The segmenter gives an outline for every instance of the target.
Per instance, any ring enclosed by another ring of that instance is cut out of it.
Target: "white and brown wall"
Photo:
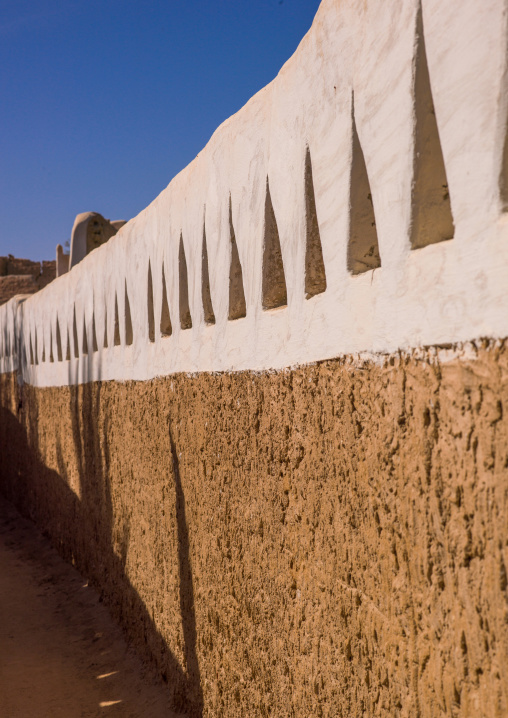
[[[204,150],[140,215],[123,226],[115,237],[34,297],[13,299],[0,309],[1,489],[16,501],[99,588],[138,648],[153,659],[173,690],[175,708],[209,716],[374,716],[505,715],[508,711],[508,506],[508,307],[507,12],[503,0],[355,2],[323,1],[310,32],[274,81],[218,129]]]

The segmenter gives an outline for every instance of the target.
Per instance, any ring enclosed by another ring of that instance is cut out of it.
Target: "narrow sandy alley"
[[[95,592],[77,572],[63,561],[31,522],[25,520],[0,496],[0,718],[128,718],[176,718],[168,708],[168,694],[129,649],[119,628],[115,625]]]

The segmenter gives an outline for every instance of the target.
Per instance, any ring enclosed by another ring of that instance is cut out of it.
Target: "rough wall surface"
[[[152,656],[174,690],[175,707],[192,706],[206,716],[420,716],[506,716],[508,712],[508,505],[508,347],[500,343],[470,348],[470,357],[440,362],[433,352],[388,357],[379,363],[332,360],[283,372],[177,375],[147,382],[107,382],[59,388],[18,387],[14,373],[1,376],[1,487],[103,591],[105,599],[140,649]]]
[[[56,261],[48,261],[36,262],[26,259],[15,258],[11,254],[6,257],[0,257],[0,305],[5,303],[13,297],[20,294],[32,294],[47,286],[56,276]]]
[[[39,289],[36,278],[32,275],[25,274],[27,275],[0,276],[0,305],[5,303],[13,297],[17,295],[25,295],[32,294],[38,291]]]
[[[88,225],[80,223],[83,260],[35,297],[12,299],[0,308],[1,486],[97,585],[139,649],[152,657],[173,690],[175,708],[209,716],[417,716],[508,716],[508,501],[507,371],[508,175],[507,28],[505,0],[392,0],[323,0],[310,31],[276,78],[215,132],[209,143],[147,208],[86,257]],[[471,341],[488,336],[490,343],[446,354],[420,348]],[[372,360],[346,358],[368,351]]]

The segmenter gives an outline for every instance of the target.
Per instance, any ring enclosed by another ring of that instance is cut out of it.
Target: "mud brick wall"
[[[36,278],[32,275],[28,275],[0,276],[0,304],[3,304],[13,297],[19,294],[34,294],[39,288]]]
[[[174,690],[174,707],[210,716],[422,716],[508,715],[508,418],[508,349],[500,344],[476,348],[475,356],[439,363],[433,354],[392,356],[379,363],[336,360],[281,372],[181,375],[146,382],[98,383],[62,388],[18,387],[15,374],[1,376],[1,490],[22,508],[99,589],[139,650],[152,659]]]
[[[16,258],[11,255],[4,257],[0,257],[0,276],[13,275],[30,275],[36,277],[38,277],[41,272],[41,262],[32,261],[27,259]]]
[[[19,294],[33,294],[46,286],[56,278],[56,261],[50,261],[36,262],[26,259],[15,258],[11,254],[6,257],[0,257],[0,305],[3,304],[13,297]]]

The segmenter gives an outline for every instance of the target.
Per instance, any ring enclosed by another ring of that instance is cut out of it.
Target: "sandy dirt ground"
[[[129,649],[120,630],[113,622],[98,596],[74,568],[64,562],[32,523],[23,518],[0,496],[0,718],[112,718],[118,716],[125,718],[176,718],[168,708],[168,692]]]

